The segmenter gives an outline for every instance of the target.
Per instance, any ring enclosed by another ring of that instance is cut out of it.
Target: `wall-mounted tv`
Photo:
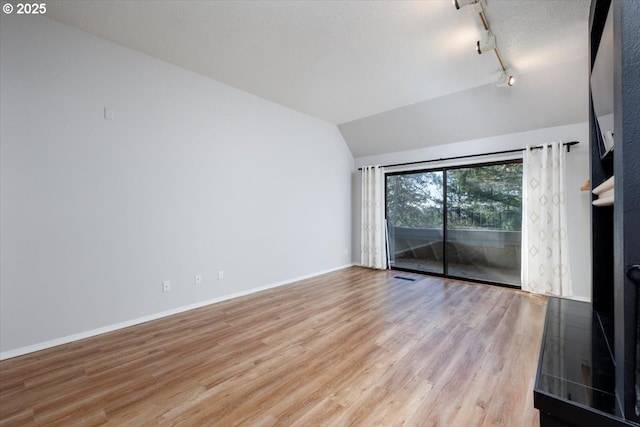
[[[597,119],[596,121],[599,137],[601,158],[605,158],[613,149],[614,141],[614,50],[612,9],[610,6],[599,45],[597,51],[595,61],[591,73],[590,83],[592,100],[594,113]]]

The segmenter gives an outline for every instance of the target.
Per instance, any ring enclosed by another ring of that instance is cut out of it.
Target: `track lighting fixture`
[[[453,4],[456,9],[457,10],[458,10],[462,7],[466,6],[466,5],[464,1],[453,0]]]
[[[478,1],[471,4],[470,6],[473,13],[478,14],[483,14],[485,9],[487,5],[485,0],[478,0]]]
[[[477,41],[476,46],[476,50],[478,54],[482,54],[489,51],[496,49],[496,42],[495,35],[492,34],[490,30],[485,30],[481,36],[481,40]]]
[[[497,84],[498,87],[509,87],[514,85],[515,81],[515,80],[514,76],[510,75],[508,71],[509,70],[504,69],[506,70],[502,71],[498,79]]]
[[[453,3],[457,10],[468,5],[475,3],[478,0],[453,0]]]
[[[486,7],[486,0],[453,0],[453,3],[456,9],[458,10],[466,6],[473,5],[473,8],[474,6],[476,12],[481,11],[483,7]]]
[[[476,42],[476,50],[479,55],[489,51],[494,51],[502,71],[498,80],[497,85],[503,87],[513,86],[515,80],[513,76],[509,74],[507,67],[498,49],[495,36],[491,31],[490,27],[485,14],[485,10],[487,6],[486,0],[452,0],[456,9],[460,9],[466,6],[471,6],[470,10],[478,17],[484,30],[481,35],[481,39]]]

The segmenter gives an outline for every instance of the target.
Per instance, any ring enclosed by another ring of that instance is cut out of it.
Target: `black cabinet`
[[[622,404],[625,417],[640,422],[640,395],[640,384],[636,375],[639,370],[638,338],[639,321],[638,316],[637,283],[625,273],[632,266],[640,263],[640,2],[632,0],[614,0],[612,4],[615,52],[614,57],[614,110],[615,144],[613,156],[613,166],[616,182],[613,215],[613,285],[614,307],[614,351],[616,363],[616,393]],[[603,284],[594,283],[594,288]]]
[[[534,393],[534,406],[540,410],[541,425],[546,427],[553,426],[607,426],[634,425],[623,421],[621,409],[615,395],[615,371],[613,358],[605,336],[607,324],[592,308],[592,304],[552,297],[548,301],[545,330],[543,337]]]
[[[593,310],[613,321],[612,336],[607,337],[612,344],[615,361],[615,391],[625,419],[640,421],[640,407],[637,403],[640,399],[636,392],[637,378],[636,373],[639,369],[638,338],[639,321],[638,316],[637,283],[625,273],[632,265],[640,263],[640,2],[632,0],[597,1],[592,3],[591,42],[591,52],[592,64],[598,52],[599,37],[603,28],[602,22],[608,12],[612,14],[613,28],[613,89],[614,111],[614,148],[612,158],[602,159],[594,154],[598,144],[597,121],[591,116],[591,143],[592,149],[591,164],[593,185],[609,175],[615,176],[615,201],[613,207],[592,209],[593,277]]]
[[[603,158],[601,135],[591,96],[590,117],[591,181],[594,188],[611,176],[615,177],[614,206],[592,207],[592,303],[565,302],[550,298],[534,394],[535,406],[540,409],[541,426],[604,425],[640,425],[640,311],[638,273],[636,265],[640,264],[640,0],[592,0],[590,19],[590,54],[592,68],[596,60],[607,18],[610,11],[613,31],[612,56],[614,149]],[[551,372],[553,367],[563,367],[559,372]],[[565,331],[559,335],[549,331]]]

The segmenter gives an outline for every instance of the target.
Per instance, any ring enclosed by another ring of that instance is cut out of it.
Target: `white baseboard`
[[[74,334],[35,344],[0,353],[0,360],[3,360],[50,348],[87,338],[121,329],[154,320],[191,310],[216,303],[289,284],[321,275],[353,266],[355,264],[347,264],[338,267],[266,285],[222,296],[169,310],[164,311],[141,317]]]

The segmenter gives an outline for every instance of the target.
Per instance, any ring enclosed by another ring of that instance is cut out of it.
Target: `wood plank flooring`
[[[397,272],[376,271],[354,267],[35,353],[0,362],[0,426],[24,425],[124,425],[317,426],[538,426],[538,413],[533,407],[533,384],[544,320],[546,298],[509,289]],[[417,278],[413,282],[392,277],[396,275]]]

